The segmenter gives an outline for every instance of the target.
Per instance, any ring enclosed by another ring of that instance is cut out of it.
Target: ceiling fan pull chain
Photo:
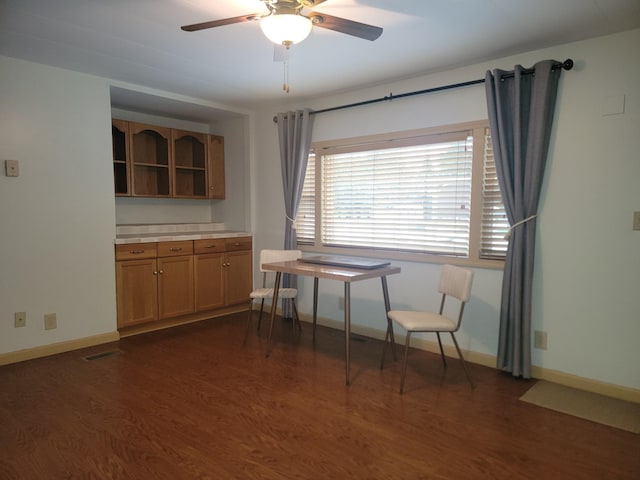
[[[283,63],[283,75],[284,79],[283,86],[283,90],[285,93],[289,93],[289,72],[288,59],[285,59]]]

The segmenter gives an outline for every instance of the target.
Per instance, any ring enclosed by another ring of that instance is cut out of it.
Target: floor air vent
[[[113,356],[119,354],[120,352],[119,350],[116,350],[112,351],[103,352],[83,357],[83,359],[87,361],[91,361],[105,358]]]

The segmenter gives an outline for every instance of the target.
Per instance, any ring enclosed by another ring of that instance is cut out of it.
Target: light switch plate
[[[640,211],[636,211],[634,212],[633,221],[633,230],[636,231],[640,231]]]
[[[19,175],[19,162],[16,160],[5,160],[5,168],[6,176],[9,177],[18,177]]]

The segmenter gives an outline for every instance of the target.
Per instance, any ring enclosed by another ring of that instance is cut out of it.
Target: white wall
[[[2,248],[0,252],[0,353],[114,332],[116,323],[113,239],[115,231],[115,217],[112,187],[109,92],[108,84],[101,79],[0,56],[0,159],[14,159],[20,161],[20,176],[13,179],[0,174],[0,219],[2,227]],[[57,313],[58,329],[44,331],[43,315],[47,313]],[[23,328],[13,328],[13,316],[16,311],[27,311],[27,325]]]
[[[640,388],[640,365],[637,342],[640,337],[640,314],[636,305],[640,284],[640,232],[632,231],[632,212],[640,209],[640,162],[637,151],[640,128],[640,58],[635,51],[640,42],[640,30],[569,44],[440,73],[294,104],[273,105],[256,115],[255,204],[256,249],[282,245],[284,223],[278,148],[272,116],[279,111],[301,107],[324,108],[481,78],[489,68],[511,69],[517,63],[528,66],[549,57],[561,61],[571,57],[576,64],[572,71],[564,72],[560,83],[554,128],[539,213],[534,287],[533,328],[548,331],[548,350],[533,350],[534,365],[593,380],[636,389]],[[313,135],[314,141],[433,126],[488,118],[483,85],[317,115]],[[473,296],[466,311],[460,338],[463,348],[496,356],[502,271],[477,268]],[[407,262],[394,262],[402,266],[402,273],[388,278],[393,308],[436,308],[435,284],[439,266]],[[362,327],[384,329],[383,310],[378,281],[352,285],[352,324]],[[319,315],[338,321],[342,318],[337,299],[342,293],[342,286],[330,281],[321,285]],[[307,279],[302,284],[300,304],[302,312],[311,312],[312,285]],[[616,104],[625,96],[625,113],[603,116],[603,109]]]

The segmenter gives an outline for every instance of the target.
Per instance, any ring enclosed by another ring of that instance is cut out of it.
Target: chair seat
[[[250,299],[259,299],[272,298],[274,293],[274,288],[259,288],[250,293]],[[293,288],[280,288],[279,290],[278,297],[281,299],[287,299],[296,298],[297,294],[297,289]]]
[[[388,316],[407,330],[412,331],[421,331],[448,332],[456,330],[456,323],[445,316],[430,312],[412,311],[406,311],[392,310],[388,312]]]

